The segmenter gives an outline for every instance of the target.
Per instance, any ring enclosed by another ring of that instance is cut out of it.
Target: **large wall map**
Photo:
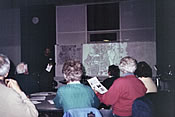
[[[114,64],[118,64],[121,58],[128,55],[127,50],[126,52],[127,43],[110,43],[106,44],[107,43],[103,44],[84,44],[83,47],[83,65],[84,65],[86,70],[86,74],[92,76],[106,76],[107,74],[108,66]]]
[[[107,76],[108,74],[107,75],[108,66],[113,64],[118,65],[120,61],[120,59],[126,56],[130,56],[135,58],[138,61],[145,61],[153,68],[154,65],[156,65],[156,43],[154,42],[123,42],[121,43],[104,43],[76,45],[56,45],[55,48],[56,72],[56,76],[62,76],[64,75],[60,72],[62,71],[62,66],[65,61],[71,59],[75,59],[81,61],[82,61],[86,71],[86,75],[91,76]],[[155,74],[153,70],[153,75]]]
[[[107,76],[108,74],[107,75],[108,66],[114,64],[114,65],[118,65],[120,61],[120,59],[126,56],[130,56],[134,57],[137,61],[145,61],[152,66],[156,65],[156,46],[155,42],[124,42],[122,43],[115,43],[89,44],[84,44],[83,47],[83,59],[82,57],[83,64],[86,70],[86,74],[90,76]]]

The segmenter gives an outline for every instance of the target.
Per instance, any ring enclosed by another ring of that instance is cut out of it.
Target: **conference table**
[[[31,94],[30,95],[29,97],[32,102],[36,107],[39,113],[39,117],[62,117],[64,113],[63,114],[63,109],[59,108],[56,108],[54,103],[53,100],[56,95],[56,92],[40,92]],[[112,110],[108,109],[100,109],[100,111],[103,116],[104,117],[113,117],[112,112]]]
[[[59,108],[56,108],[54,103],[53,100],[56,95],[56,92],[40,92],[31,94],[30,95],[29,97],[32,102],[36,107],[39,113],[39,117],[62,117],[63,115],[63,109]]]

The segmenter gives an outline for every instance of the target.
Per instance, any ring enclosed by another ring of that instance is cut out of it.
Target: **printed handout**
[[[98,77],[94,77],[92,78],[87,80],[93,90],[95,90],[101,94],[103,94],[107,92],[108,91],[100,82],[97,78]]]

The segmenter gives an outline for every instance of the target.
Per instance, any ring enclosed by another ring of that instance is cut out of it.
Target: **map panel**
[[[65,61],[72,59],[75,60],[79,60],[81,63],[82,59],[82,45],[56,45],[55,48],[55,53],[56,57],[55,55],[56,65],[56,76],[63,76],[62,72],[60,71],[62,71],[62,67]]]
[[[86,44],[80,45],[82,44],[76,45],[56,45],[55,48],[56,71],[56,76],[63,76],[62,72],[62,66],[65,61],[71,59],[82,61],[86,71],[86,75],[91,76],[107,76],[108,66],[114,64],[114,65],[118,65],[120,61],[120,59],[126,56],[130,56],[134,58],[139,62],[140,61],[145,61],[152,67],[153,71],[153,77],[156,73],[156,71],[154,71],[153,66],[156,65],[156,43],[154,42],[121,42],[119,43],[104,43],[90,44]]]
[[[108,66],[113,64],[118,65],[121,58],[122,58],[127,55],[126,46],[127,48],[127,43],[107,43],[103,44],[84,44],[83,47],[83,65],[84,65],[86,70],[86,74],[92,76],[107,76],[108,74],[107,75]]]
[[[86,74],[90,76],[107,76],[108,68],[108,66],[114,64],[114,65],[118,65],[121,59],[122,58],[126,56],[130,56],[134,58],[139,62],[140,61],[145,61],[153,68],[154,65],[156,65],[156,43],[154,42],[125,42],[121,43],[115,43],[89,44],[84,44],[83,47],[83,56],[82,61],[84,66],[86,70]],[[153,75],[155,74],[153,70]]]

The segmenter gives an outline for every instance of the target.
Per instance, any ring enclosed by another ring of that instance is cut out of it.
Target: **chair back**
[[[142,97],[138,98],[133,102],[132,109],[132,117],[153,117],[152,102],[149,100],[150,99],[145,96]]]
[[[114,117],[113,114],[112,109],[100,109],[100,113],[102,114],[102,117]]]
[[[63,117],[102,117],[102,116],[99,110],[95,108],[91,107],[89,108],[82,108],[70,109],[64,113]]]

